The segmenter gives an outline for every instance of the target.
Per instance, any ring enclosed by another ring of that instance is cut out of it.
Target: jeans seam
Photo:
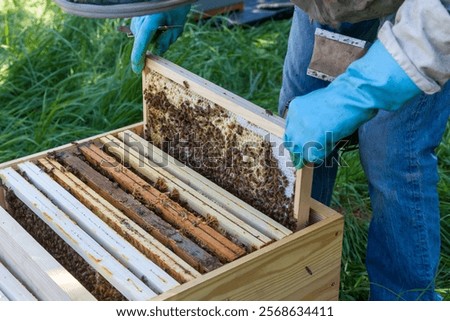
[[[417,176],[411,175],[412,179],[411,186],[413,187],[411,192],[414,205],[412,209],[414,217],[418,218],[413,224],[419,238],[418,243],[421,262],[423,269],[421,274],[427,279],[431,277],[430,273],[431,269],[430,258],[426,250],[426,232],[423,228],[424,224],[422,224],[425,220],[424,214],[418,205],[422,188]],[[416,157],[414,157],[414,138],[417,131],[414,125],[420,113],[425,111],[422,109],[424,109],[426,98],[422,95],[417,105],[417,107],[411,115],[414,121],[408,123],[412,124],[408,133],[408,149],[410,174],[418,173],[420,165],[415,162]]]

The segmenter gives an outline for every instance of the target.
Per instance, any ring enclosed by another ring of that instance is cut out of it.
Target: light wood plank
[[[145,68],[143,72],[144,79],[150,71],[154,71],[175,82],[184,87],[186,82],[189,84],[189,90],[228,110],[233,113],[242,117],[251,123],[273,134],[278,137],[283,137],[284,133],[285,120],[280,117],[272,115],[268,115],[266,110],[200,77],[180,67],[173,63],[155,55],[148,55]],[[144,82],[144,88],[146,88],[146,82]]]
[[[0,184],[0,207],[1,207],[5,208],[6,206],[5,192],[2,186]]]
[[[30,290],[39,300],[60,301],[64,300],[81,301],[89,301],[96,300],[94,296],[89,292],[62,266],[2,208],[0,208],[0,260],[9,266],[11,270],[22,283],[26,284]]]
[[[308,225],[310,216],[312,183],[313,175],[313,167],[311,164],[307,164],[306,166],[296,172],[296,180],[294,202],[294,216],[297,220],[297,230],[304,228]]]
[[[138,225],[109,203],[70,172],[65,171],[61,164],[53,160],[45,159],[41,159],[37,161],[51,172],[53,178],[88,207],[92,211],[106,222],[148,257],[162,265],[178,282],[185,282],[191,280],[201,274],[177,256],[145,231]]]
[[[142,100],[143,114],[143,119],[142,132],[145,138],[148,135],[147,131],[147,126],[145,126],[145,123],[147,119],[148,115],[148,110],[146,107],[146,103],[145,99]],[[144,75],[144,71],[143,69],[141,78],[142,88],[144,89],[146,85],[146,79]]]
[[[292,301],[337,300],[339,293],[341,254],[343,219],[342,215],[335,215],[286,237],[240,259],[230,263],[208,274],[201,278],[185,284],[158,296],[155,300],[230,300],[247,300],[270,301],[287,300]]]
[[[138,147],[139,152],[158,165],[162,165],[168,172],[176,177],[186,184],[192,187],[198,192],[213,200],[218,204],[243,221],[272,239],[278,240],[293,233],[291,231],[269,217],[209,180],[164,152],[141,137],[130,131],[118,132],[119,139],[131,148]]]
[[[13,274],[0,262],[0,290],[9,300],[14,301],[38,301],[25,287],[21,282],[17,280]]]
[[[153,290],[158,293],[164,292],[180,284],[158,266],[147,258],[140,252],[80,202],[35,165],[30,162],[26,162],[18,165],[19,169],[24,172],[32,183],[73,220],[87,233],[133,273]]]
[[[108,134],[108,136],[100,139],[102,143],[106,145],[107,150],[128,163],[137,171],[149,179],[154,182],[160,177],[164,178],[169,190],[177,189],[182,200],[187,202],[192,209],[206,218],[210,215],[216,219],[221,228],[247,246],[257,249],[272,241],[271,239],[259,232],[218,205],[172,175],[149,160],[142,157],[134,150],[127,147],[123,142]]]
[[[145,284],[122,265],[69,218],[66,214],[61,211],[40,192],[15,171],[11,168],[8,168],[0,170],[0,177],[4,184],[13,191],[16,196],[25,204],[42,220],[69,245],[90,265],[129,300],[147,300],[157,295],[145,285]]]
[[[313,214],[319,217],[319,220],[323,220],[323,219],[338,215],[342,215],[335,210],[312,198],[310,200],[311,210],[312,214]]]

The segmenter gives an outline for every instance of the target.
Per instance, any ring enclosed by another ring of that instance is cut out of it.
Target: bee
[[[180,201],[180,194],[178,190],[177,189],[173,189],[170,193],[170,197],[173,201],[178,202]]]

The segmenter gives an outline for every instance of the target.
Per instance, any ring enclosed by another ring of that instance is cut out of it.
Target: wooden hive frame
[[[246,246],[253,249],[250,253],[201,274],[194,271],[179,284],[176,279],[174,284],[165,289],[160,288],[154,296],[149,293],[142,296],[136,295],[125,285],[120,292],[128,299],[135,300],[149,299],[156,300],[338,300],[343,226],[342,215],[310,198],[312,171],[309,167],[297,174],[294,212],[298,220],[298,231],[291,232],[256,209],[168,155],[144,139],[149,134],[147,121],[131,126],[0,165],[2,183],[13,189],[13,178],[19,179],[11,171],[25,172],[27,179],[33,182],[33,163],[43,166],[52,166],[44,160],[49,153],[71,151],[76,146],[94,142],[103,145],[108,152],[128,164],[144,178],[154,179],[161,175],[169,185],[169,189],[181,191],[180,197],[189,203],[197,212],[206,216],[215,212],[219,225],[235,235]],[[172,82],[185,87],[251,122],[278,137],[282,136],[284,124],[283,120],[266,114],[262,109],[183,69],[157,57],[149,57],[143,75],[144,89],[147,75],[150,70],[158,73]],[[38,256],[40,264],[31,265],[28,275],[45,275],[46,267],[42,262],[55,262],[48,253],[42,250]],[[130,236],[122,235],[111,230],[104,235],[100,241],[94,237],[95,242],[105,242],[112,235],[111,240],[123,238],[130,242]],[[56,188],[45,192],[48,197],[55,196],[54,203],[68,196]],[[102,206],[109,206],[110,216],[126,212],[126,208],[119,208],[106,200]],[[85,291],[83,295],[69,296],[69,299],[93,299],[92,295]],[[0,194],[0,204],[8,210],[4,189]],[[30,288],[31,281],[19,278],[20,271],[14,271],[15,277]],[[66,213],[70,212],[70,206],[81,207],[77,205],[65,205],[61,202],[58,206]],[[69,276],[68,285],[80,289],[79,283]],[[26,257],[40,245],[33,245],[31,249],[20,251]],[[95,211],[95,207],[85,209],[87,221],[93,222],[88,212]],[[41,180],[41,188],[51,188],[49,182]],[[15,191],[16,195],[24,192],[20,184]],[[0,229],[0,246],[6,245]],[[141,145],[140,155],[136,153],[136,143]],[[59,181],[69,192],[74,190],[63,184],[66,180]],[[157,166],[163,159],[166,166],[162,168]],[[144,101],[144,121],[148,116]],[[46,214],[51,203],[41,209]],[[245,226],[243,230],[232,222],[243,222],[238,224]],[[5,292],[0,289],[0,298],[5,297]],[[127,268],[138,276],[141,272]],[[39,185],[39,174],[33,184]],[[82,230],[89,229],[78,222]],[[137,239],[138,245],[147,241]],[[106,247],[106,255],[113,250]],[[6,264],[4,258],[0,256],[0,262]],[[95,195],[100,199],[104,196],[98,188],[101,195]],[[147,157],[139,164],[142,155]],[[4,253],[16,253],[10,249]],[[114,269],[121,263],[113,263]],[[29,207],[37,205],[31,201]],[[61,283],[57,288],[65,289]],[[122,231],[119,225],[115,231]],[[44,292],[41,285],[36,286]]]

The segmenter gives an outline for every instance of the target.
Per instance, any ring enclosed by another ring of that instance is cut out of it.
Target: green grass
[[[131,72],[129,60],[132,40],[115,31],[121,20],[89,20],[62,14],[52,1],[36,0],[24,2],[5,0],[0,5],[0,106],[2,113],[0,120],[0,162],[13,159],[134,123],[142,119],[141,79]],[[200,26],[192,23],[188,24],[183,37],[173,45],[165,57],[191,71],[265,108],[275,111],[281,82],[281,71],[287,43],[290,21],[266,22],[257,28],[214,28],[210,25]],[[345,213],[346,228],[344,237],[341,288],[341,300],[367,300],[369,285],[364,263],[370,205],[366,182],[356,151],[343,155],[349,166],[340,170],[332,205]],[[439,185],[442,216],[442,260],[437,280],[437,287],[446,300],[450,300],[450,135],[447,130],[442,144],[438,150],[441,179]]]

